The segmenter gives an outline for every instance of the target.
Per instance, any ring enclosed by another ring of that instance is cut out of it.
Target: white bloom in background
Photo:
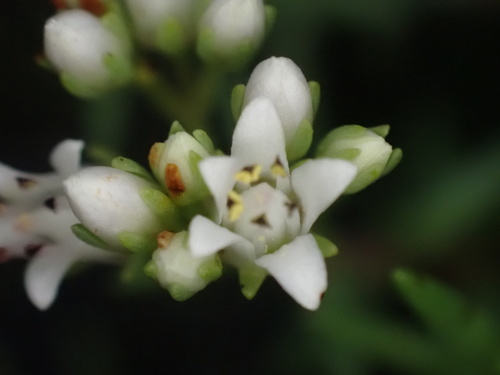
[[[230,56],[238,51],[242,47],[250,46],[255,47],[259,45],[264,35],[265,29],[265,9],[262,0],[214,0],[208,7],[200,21],[199,25],[200,33],[210,35],[210,53],[221,56]]]
[[[261,97],[252,101],[244,109],[234,131],[231,156],[210,157],[200,162],[200,171],[214,199],[216,206],[216,214],[212,221],[203,216],[196,216],[191,222],[189,228],[189,248],[194,257],[203,257],[212,255],[225,248],[224,259],[240,269],[250,266],[260,267],[270,273],[297,302],[309,310],[317,309],[327,285],[326,268],[322,254],[315,240],[308,232],[318,216],[330,206],[351,182],[356,173],[356,166],[343,160],[321,159],[308,161],[290,172],[285,151],[285,138],[282,125],[277,112],[269,99]]]
[[[167,22],[172,21],[176,21],[185,28],[189,29],[193,20],[193,12],[194,0],[125,0],[130,15],[134,23],[139,40],[146,45],[154,46],[161,28]]]
[[[73,85],[89,91],[102,91],[121,83],[129,78],[129,73],[130,58],[128,48],[120,37],[106,28],[98,17],[82,9],[73,9],[62,11],[52,17],[45,23],[44,36],[45,53],[48,60],[64,75],[70,80]]]
[[[64,181],[64,188],[74,213],[85,227],[114,248],[124,249],[119,237],[121,233],[128,232],[136,234],[154,236],[161,231],[162,223],[141,198],[140,193],[142,189],[156,188],[152,183],[142,178],[121,170],[109,167],[89,167],[81,170]]]
[[[290,59],[283,57],[272,57],[258,64],[253,71],[246,87],[243,105],[243,108],[258,97],[265,97],[271,100],[275,107],[283,128],[286,144],[290,144],[293,140],[299,126],[304,121],[313,122],[313,104],[309,86],[300,68]]]
[[[2,202],[0,206],[0,261],[5,261],[15,257],[29,258],[29,262],[25,274],[25,284],[28,295],[33,304],[42,310],[48,308],[56,297],[58,287],[65,273],[75,262],[88,260],[108,262],[117,260],[117,256],[85,244],[74,236],[70,227],[78,222],[73,214],[63,193],[62,180],[79,169],[81,149],[83,145],[82,141],[67,140],[57,145],[50,157],[51,165],[55,168],[55,173],[41,174],[33,174],[17,171],[4,165],[0,165],[0,195]]]

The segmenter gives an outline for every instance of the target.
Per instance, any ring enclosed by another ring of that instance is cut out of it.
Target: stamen
[[[175,233],[168,231],[163,231],[159,233],[157,237],[157,243],[159,248],[166,248],[170,243]]]
[[[182,195],[185,191],[185,186],[179,169],[177,165],[173,163],[168,163],[165,169],[165,179],[166,185],[170,193],[176,197]]]
[[[263,214],[252,220],[251,221],[251,222],[262,227],[271,228],[271,226],[269,223],[265,214]]]
[[[37,184],[35,180],[23,177],[16,177],[16,179],[18,186],[22,189],[27,189],[32,187]]]
[[[274,176],[277,177],[286,177],[286,171],[283,164],[279,158],[279,156],[277,156],[275,161],[271,167],[271,171]]]
[[[235,179],[240,182],[247,184],[250,184],[259,180],[262,170],[262,166],[260,165],[252,165],[254,166],[249,166],[245,167],[235,175]]]
[[[244,209],[243,201],[241,197],[237,192],[233,191],[231,191],[228,195],[227,203],[229,219],[232,222],[236,221],[241,215]]]

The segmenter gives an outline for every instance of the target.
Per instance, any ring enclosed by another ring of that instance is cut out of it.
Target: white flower
[[[64,188],[74,213],[85,227],[114,248],[123,249],[123,246],[119,238],[120,234],[126,232],[148,236],[154,236],[161,231],[162,223],[141,198],[140,191],[144,189],[155,188],[156,186],[144,179],[124,171],[109,167],[89,167],[81,170],[64,181]]]
[[[283,57],[272,57],[259,63],[253,71],[247,84],[244,99],[243,106],[247,105],[258,97],[266,97],[272,101],[282,124],[287,146],[293,141],[299,126],[304,120],[312,123],[313,117],[313,104],[310,91],[309,86],[300,68],[290,59]]]
[[[199,27],[201,35],[210,35],[210,52],[223,57],[237,53],[240,48],[244,46],[256,47],[261,41],[264,35],[265,27],[265,9],[262,0],[214,0],[209,6],[200,21]]]
[[[62,11],[48,20],[45,25],[44,35],[45,53],[49,61],[66,77],[66,81],[71,82],[74,90],[97,92],[102,91],[128,80],[130,71],[129,66],[130,62],[129,51],[122,39],[106,28],[98,17],[82,9],[73,9]]]
[[[200,162],[200,171],[214,199],[216,206],[216,214],[213,220],[197,215],[191,222],[189,228],[189,247],[192,255],[202,257],[212,255],[225,248],[224,259],[242,270],[251,267],[261,267],[271,274],[298,303],[311,310],[317,309],[327,285],[326,268],[320,249],[309,231],[316,218],[331,205],[349,184],[356,174],[356,167],[349,162],[331,159],[319,159],[305,162],[290,173],[285,151],[285,139],[280,119],[271,101],[261,97],[254,100],[245,107],[235,129],[230,157],[210,157]]]
[[[55,168],[55,173],[43,174],[31,174],[17,171],[4,165],[0,165],[0,196],[3,202],[0,206],[0,260],[5,261],[14,257],[28,258],[29,262],[25,275],[25,284],[28,295],[33,304],[42,310],[48,308],[55,298],[60,283],[65,273],[76,261],[91,260],[108,262],[118,259],[115,255],[90,246],[82,242],[73,235],[70,226],[78,222],[63,194],[62,180],[79,169],[80,152],[83,145],[82,141],[66,140],[56,147],[50,157],[51,165]]]
[[[185,28],[189,28],[192,21],[192,16],[194,3],[193,0],[125,0],[126,4],[129,10],[130,15],[134,23],[139,38],[145,45],[154,46],[158,39],[159,34],[161,31],[161,27],[170,21],[176,21]]]

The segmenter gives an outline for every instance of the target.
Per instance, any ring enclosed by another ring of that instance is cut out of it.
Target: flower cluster
[[[131,82],[138,76],[147,59],[147,50],[173,59],[181,59],[191,52],[195,52],[204,63],[235,67],[248,60],[261,42],[272,17],[272,7],[263,5],[263,0],[214,0],[210,1],[186,0],[133,0],[117,1],[83,0],[79,1],[58,0],[54,3],[60,12],[47,21],[45,27],[45,57],[49,65],[59,73],[63,85],[72,93],[81,97],[92,97]]]
[[[267,275],[271,275],[291,297],[307,309],[317,309],[327,286],[327,275],[324,257],[335,253],[335,246],[325,239],[310,233],[313,223],[342,193],[359,191],[379,177],[380,173],[393,167],[401,154],[385,142],[381,134],[386,128],[370,130],[357,126],[329,134],[322,142],[314,159],[304,159],[312,141],[312,124],[319,93],[317,84],[306,80],[299,68],[290,59],[274,57],[259,63],[246,86],[240,85],[233,92],[233,111],[238,120],[234,131],[230,156],[215,149],[209,136],[200,129],[189,135],[178,122],[173,125],[167,141],[152,145],[149,158],[152,175],[132,161],[122,158],[115,159],[113,167],[91,167],[82,169],[64,182],[66,193],[75,214],[81,222],[80,238],[96,246],[149,254],[145,272],[157,280],[176,300],[185,300],[221,276],[224,264],[238,269],[243,295],[252,299]]]
[[[0,163],[0,261],[5,262],[13,258],[27,258],[29,262],[25,275],[25,286],[30,299],[40,310],[49,307],[55,298],[59,284],[67,270],[77,261],[88,261],[113,262],[119,260],[116,255],[88,245],[75,237],[70,228],[71,224],[75,224],[79,221],[74,215],[62,190],[62,181],[80,169],[80,152],[83,146],[81,141],[67,140],[57,145],[49,158],[55,173],[37,174],[18,171]]]

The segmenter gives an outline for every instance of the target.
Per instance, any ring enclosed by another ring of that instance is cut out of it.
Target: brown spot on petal
[[[292,216],[294,210],[298,209],[298,205],[297,202],[285,202],[285,205],[288,209],[288,213],[289,217]]]
[[[0,247],[0,263],[4,263],[8,261],[10,258],[10,254],[8,250],[6,248]]]
[[[55,198],[51,197],[44,201],[44,205],[51,210],[55,212],[56,207],[55,206]]]
[[[166,248],[170,243],[175,233],[168,231],[163,231],[159,233],[157,237],[157,243],[159,248]]]
[[[37,183],[35,180],[23,177],[16,177],[16,179],[18,186],[22,189],[27,189],[33,187]]]
[[[29,258],[30,258],[36,255],[41,249],[43,245],[41,244],[29,244],[25,246],[24,250],[24,254]]]
[[[168,163],[165,169],[165,180],[167,188],[173,196],[178,197],[185,192],[185,186],[181,175],[179,169],[177,165],[172,163]]]
[[[265,214],[263,214],[258,217],[252,220],[251,222],[257,225],[268,228],[272,228],[271,227],[269,223]]]

